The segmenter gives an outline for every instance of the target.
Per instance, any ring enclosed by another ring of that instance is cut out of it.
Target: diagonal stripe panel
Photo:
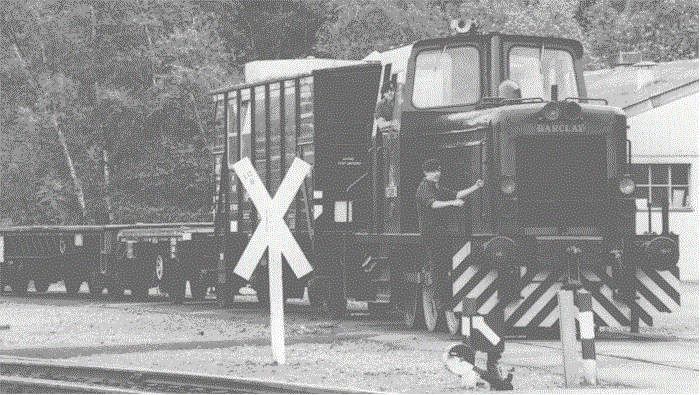
[[[638,306],[632,308],[638,309],[639,316],[641,321],[645,323],[646,325],[652,327],[653,321],[651,314],[655,313],[655,309],[648,301],[648,300],[641,295],[638,296],[637,304]]]
[[[513,325],[521,327],[525,326],[529,326],[531,322],[547,303],[556,298],[556,294],[559,287],[554,286],[554,284],[549,284],[545,292],[540,296],[537,299],[522,317]],[[542,284],[535,293],[536,295],[538,292],[546,283],[542,283]]]
[[[594,313],[598,314],[609,326],[628,326],[630,323],[629,318],[604,295],[600,291],[597,286],[586,279],[582,277],[582,284],[591,294],[594,304]]]
[[[545,281],[539,284],[533,292],[525,298],[520,306],[513,313],[508,319],[506,326],[514,326],[514,323],[519,321],[523,316],[548,289],[552,287],[552,285],[560,279],[563,272],[563,268],[557,267],[547,276]],[[533,270],[533,274],[536,274]]]
[[[670,310],[666,304],[670,302],[670,297],[663,292],[643,271],[637,268],[637,278],[639,281],[638,291],[660,312],[670,312]]]
[[[679,311],[680,307],[680,294],[677,288],[675,290],[673,287],[658,271],[652,269],[646,270],[643,269],[652,283],[650,286],[653,286],[652,292],[659,298],[670,311],[667,312]],[[667,273],[670,277],[675,278],[667,270],[661,273]]]
[[[453,282],[453,295],[456,295],[465,287],[469,280],[471,280],[478,271],[478,267],[474,266],[464,265],[468,266]]]
[[[557,323],[559,319],[560,313],[558,306],[558,300],[553,298],[552,302],[554,307],[549,314],[539,325],[541,327],[550,328]],[[550,308],[547,306],[545,306],[545,309]]]
[[[469,293],[471,297],[475,297],[483,291],[488,284],[485,284],[483,288],[480,289],[476,286],[489,274],[490,270],[479,270],[483,267],[479,265],[474,267],[476,271],[472,276],[466,283],[457,293],[453,298],[453,303],[460,304],[461,300]]]
[[[556,293],[560,288],[555,286],[554,285],[553,289],[555,289],[555,296],[546,303],[535,316],[529,324],[528,326],[533,327],[549,327],[559,318],[558,299]]]
[[[453,270],[457,268],[466,258],[468,256],[471,254],[471,241],[467,241],[453,257],[452,261],[453,263]]]

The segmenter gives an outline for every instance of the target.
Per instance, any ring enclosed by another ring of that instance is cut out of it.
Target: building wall
[[[698,155],[698,93],[640,114],[629,119],[629,137],[632,142],[633,163],[690,163],[689,186],[689,207],[684,209],[671,209],[669,215],[670,231],[679,234],[680,252],[680,275],[682,281],[698,281],[698,263],[700,256],[698,247],[700,222],[698,212],[700,208],[698,197],[700,193],[700,163]],[[637,233],[648,232],[648,211],[640,204],[637,215]],[[652,231],[659,233],[661,229],[661,213],[659,208],[652,208]]]

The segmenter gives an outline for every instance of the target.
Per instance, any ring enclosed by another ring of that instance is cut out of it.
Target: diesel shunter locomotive
[[[313,146],[314,171],[287,222],[294,222],[302,245],[314,268],[307,282],[311,303],[337,319],[345,315],[348,300],[367,301],[371,311],[400,310],[409,328],[425,325],[430,332],[443,327],[454,333],[458,332],[464,296],[476,298],[477,314],[495,318],[505,336],[530,337],[557,333],[558,315],[556,292],[563,287],[583,287],[592,294],[596,326],[637,327],[651,324],[654,312],[669,312],[678,307],[678,236],[668,231],[668,204],[663,210],[663,229],[635,234],[636,205],[633,196],[635,186],[629,175],[631,152],[625,113],[600,99],[588,98],[583,80],[582,45],[571,39],[495,34],[460,34],[413,43],[407,60],[396,56],[403,48],[380,54],[383,73],[373,64],[325,70],[285,81],[275,80],[217,93],[220,104],[225,94],[238,116],[248,110],[254,118],[228,121],[229,164],[249,154],[257,169],[273,194],[294,152],[305,160],[303,145]],[[469,196],[465,205],[453,211],[455,221],[445,235],[451,247],[450,259],[430,266],[419,234],[415,192],[423,176],[419,165],[428,158],[437,158],[442,164],[441,184],[458,191],[483,178],[485,186]],[[231,231],[243,245],[228,250],[242,251],[256,215],[231,171],[232,194],[222,193],[218,199],[233,203],[220,206],[221,216],[250,222]],[[370,122],[382,85],[398,84],[394,126],[379,128]],[[303,131],[284,121],[284,114],[299,108],[299,94],[306,91],[304,106],[314,109],[313,120]],[[239,281],[231,272],[239,254],[230,254],[221,265],[218,286]],[[265,99],[255,110],[250,107],[256,94]],[[298,81],[308,81],[312,89],[303,90]],[[236,126],[248,122],[253,131]]]

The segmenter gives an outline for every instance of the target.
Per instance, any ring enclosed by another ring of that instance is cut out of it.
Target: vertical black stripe
[[[581,339],[582,349],[582,359],[587,360],[594,360],[596,359],[595,352],[595,344],[593,339]]]

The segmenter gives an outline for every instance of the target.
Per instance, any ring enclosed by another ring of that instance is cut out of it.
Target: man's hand
[[[483,187],[484,183],[484,181],[480,179],[479,180],[478,179],[474,185],[475,189],[477,189]]]
[[[457,199],[452,201],[452,205],[457,207],[461,207],[463,206],[465,202],[464,201],[460,199]]]

